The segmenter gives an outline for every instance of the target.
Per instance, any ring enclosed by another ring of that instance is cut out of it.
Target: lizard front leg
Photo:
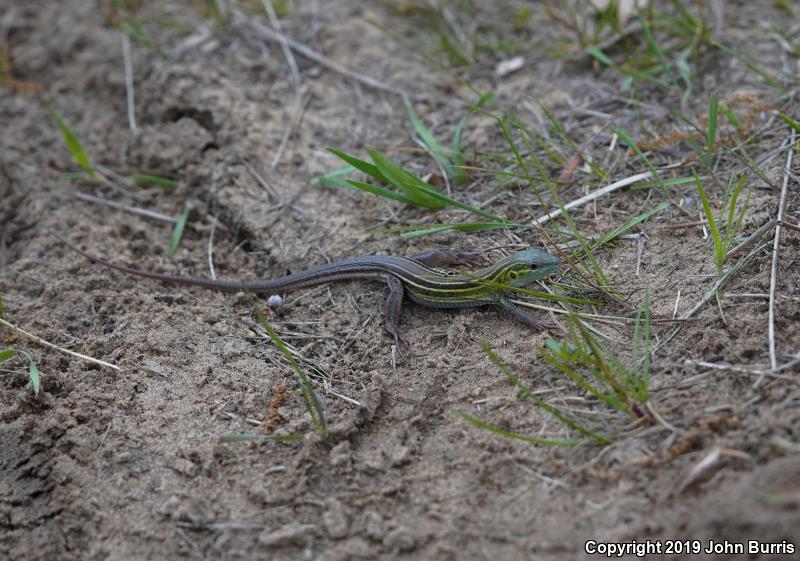
[[[509,301],[507,297],[503,296],[498,300],[497,305],[514,318],[529,327],[537,331],[542,331],[553,328],[554,326],[551,322],[538,319],[533,316],[518,306]]]

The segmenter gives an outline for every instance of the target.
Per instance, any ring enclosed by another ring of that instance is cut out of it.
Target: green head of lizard
[[[542,251],[533,248],[520,251],[497,263],[490,278],[492,282],[516,288],[522,288],[556,271],[562,265],[559,258]]]

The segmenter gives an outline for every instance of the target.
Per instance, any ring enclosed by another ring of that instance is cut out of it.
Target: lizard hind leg
[[[440,267],[458,265],[467,265],[475,263],[479,257],[478,252],[471,252],[467,251],[463,252],[446,249],[433,249],[413,255],[409,257],[429,267]]]
[[[403,283],[397,277],[389,275],[385,279],[389,287],[389,294],[386,302],[384,326],[385,331],[393,337],[398,350],[408,346],[407,342],[400,332],[398,325],[402,307],[402,301],[404,293]]]

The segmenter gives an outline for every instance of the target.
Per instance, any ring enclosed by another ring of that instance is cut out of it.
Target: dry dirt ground
[[[6,320],[52,343],[120,366],[117,372],[48,349],[4,327],[0,347],[26,349],[42,371],[42,391],[34,397],[23,360],[4,361],[0,399],[0,558],[21,560],[158,559],[584,559],[587,539],[616,544],[640,540],[760,541],[785,547],[762,558],[793,558],[786,546],[800,547],[800,374],[796,365],[762,376],[770,364],[767,330],[772,244],[770,240],[728,283],[718,303],[712,298],[652,357],[650,411],[638,423],[590,399],[543,360],[537,349],[562,332],[534,333],[490,309],[439,312],[407,303],[401,324],[411,348],[392,365],[392,343],[381,328],[385,287],[361,281],[292,293],[281,313],[267,318],[297,351],[327,409],[328,436],[315,433],[294,374],[253,319],[251,298],[130,277],[90,263],[54,239],[55,233],[94,253],[148,270],[207,276],[209,239],[218,278],[267,278],[359,253],[411,254],[433,246],[477,249],[533,246],[555,251],[536,230],[441,233],[408,241],[385,227],[475,220],[462,211],[417,209],[352,190],[312,185],[311,180],[342,165],[328,147],[365,157],[367,148],[377,149],[445,189],[436,163],[418,147],[399,90],[409,91],[420,118],[445,140],[477,97],[460,79],[495,95],[490,107],[549,137],[569,157],[543,107],[549,109],[584,156],[570,183],[557,187],[564,201],[598,187],[648,170],[612,130],[619,124],[644,146],[653,165],[677,164],[664,177],[687,177],[697,159],[675,114],[702,124],[712,95],[729,102],[751,134],[748,152],[764,174],[748,173],[749,204],[741,233],[746,236],[776,215],[791,132],[776,114],[799,117],[796,84],[780,76],[797,69],[796,53],[769,28],[772,21],[797,47],[800,25],[779,2],[691,2],[687,9],[703,11],[715,40],[734,47],[783,82],[785,93],[709,42],[691,62],[692,89],[686,99],[643,85],[632,93],[620,75],[579,51],[564,2],[499,4],[445,3],[454,29],[498,40],[465,65],[438,67],[422,55],[436,55],[435,29],[421,3],[295,0],[278,5],[286,35],[390,87],[384,92],[295,52],[297,80],[280,45],[263,34],[271,24],[259,2],[124,2],[130,14],[168,57],[132,37],[130,53],[135,131],[129,121],[121,14],[110,1],[3,0],[0,15],[3,81],[0,93],[0,286]],[[595,254],[624,301],[584,310],[619,316],[633,311],[648,288],[654,318],[669,319],[690,310],[715,283],[715,270],[695,186],[685,183],[665,189],[623,189],[573,212],[584,235],[603,234],[665,200],[670,206]],[[576,436],[526,400],[480,349],[485,340],[527,385],[614,439],[609,447],[534,446],[481,430],[456,415],[457,409],[521,434],[566,438]],[[783,228],[776,271],[776,363],[789,364],[800,350],[797,231]],[[526,181],[505,181],[477,170],[452,195],[523,223],[545,212]],[[495,120],[472,112],[463,131],[468,163],[478,168],[514,169],[511,152]],[[174,217],[189,208],[189,225],[174,257],[168,253],[172,223],[76,199],[75,190]],[[81,179],[46,103],[63,116],[109,183]],[[260,432],[306,435],[301,442],[222,442],[225,435]],[[175,189],[128,186],[123,177],[139,172],[179,179]],[[645,38],[634,17],[632,32],[605,50],[619,62]],[[800,223],[797,175],[789,175],[784,220]],[[521,70],[500,78],[493,65],[518,53],[526,58]],[[748,169],[719,147],[719,178]],[[595,322],[591,325],[621,342],[630,341],[630,328]],[[675,324],[654,323],[654,341],[663,342]],[[590,160],[612,173],[600,183],[584,163]],[[713,205],[720,207],[722,187],[708,183]],[[743,141],[726,124],[731,147]]]

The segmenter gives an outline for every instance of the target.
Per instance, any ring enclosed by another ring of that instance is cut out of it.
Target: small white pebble
[[[284,302],[283,298],[279,295],[272,295],[267,299],[267,304],[270,309],[274,309],[278,308],[282,306]]]
[[[525,61],[522,56],[517,56],[501,62],[496,65],[495,71],[498,76],[503,77],[521,69],[524,65]]]

